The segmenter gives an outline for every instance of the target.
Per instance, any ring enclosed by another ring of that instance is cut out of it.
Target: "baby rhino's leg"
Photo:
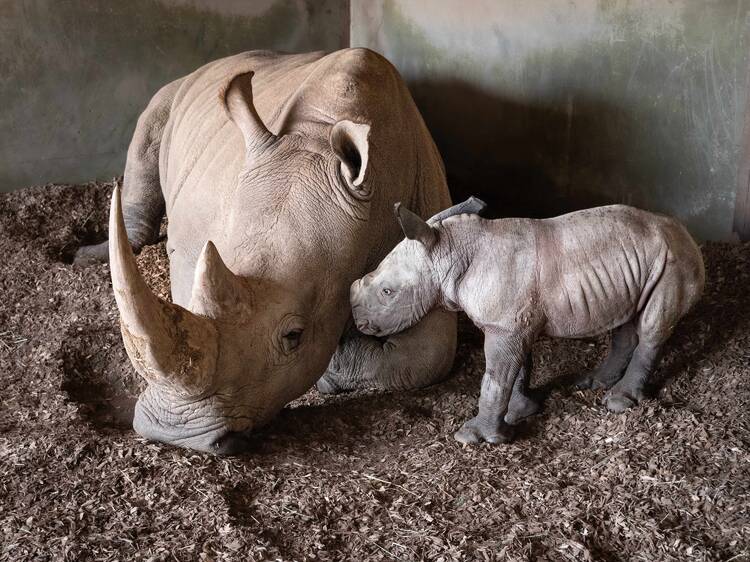
[[[529,396],[529,382],[533,366],[531,353],[529,353],[524,364],[516,378],[508,407],[508,410],[504,418],[505,422],[511,425],[515,425],[524,419],[537,413],[541,408],[539,402]]]
[[[504,420],[509,411],[509,404],[516,380],[521,373],[524,361],[528,354],[528,350],[522,339],[514,335],[485,333],[485,349],[486,367],[482,382],[478,412],[475,417],[467,421],[455,435],[455,439],[463,443],[473,443],[484,441],[491,443],[509,442],[514,434],[512,427]]]
[[[629,363],[624,376],[616,383],[604,397],[604,403],[609,410],[615,412],[621,412],[636,405],[645,398],[644,391],[645,383],[657,364],[661,347],[661,342],[647,341],[641,340],[637,346]]]
[[[605,407],[614,412],[621,412],[639,403],[645,396],[644,387],[649,377],[657,365],[662,347],[671,334],[675,325],[688,311],[700,295],[701,284],[692,283],[693,277],[683,270],[693,264],[681,261],[668,264],[635,322],[635,326],[638,342],[624,375],[610,390],[604,398]]]
[[[457,441],[467,444],[485,441],[491,443],[506,443],[511,441],[514,435],[514,429],[504,421],[505,411],[508,407],[503,407],[505,388],[491,373],[484,373],[482,381],[478,412],[476,416],[465,422],[454,436]]]
[[[579,378],[575,384],[578,389],[608,389],[621,379],[638,343],[638,337],[633,322],[629,322],[613,330],[609,353],[603,362],[593,370]]]

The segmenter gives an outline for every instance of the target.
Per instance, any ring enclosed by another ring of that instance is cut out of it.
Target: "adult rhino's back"
[[[412,123],[418,133],[426,135],[428,143],[432,142],[407,90],[394,68],[386,59],[367,49],[347,49],[333,53],[280,54],[267,51],[249,51],[209,63],[182,79],[170,112],[170,117],[164,132],[160,154],[161,178],[168,212],[181,192],[207,191],[216,194],[232,187],[244,163],[245,149],[241,133],[230,121],[220,102],[220,93],[233,76],[253,71],[253,102],[261,119],[273,134],[297,133],[326,142],[330,126],[343,119],[378,125],[372,133],[378,142],[391,143],[404,125]],[[443,164],[435,151],[439,168]]]

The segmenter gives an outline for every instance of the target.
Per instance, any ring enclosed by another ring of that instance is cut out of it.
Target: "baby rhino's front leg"
[[[455,435],[456,440],[463,443],[476,443],[482,441],[493,443],[509,442],[514,436],[513,424],[537,412],[540,406],[525,394],[531,367],[531,358],[522,337],[485,333],[485,351],[486,367],[482,382],[478,412],[475,417],[467,421]]]

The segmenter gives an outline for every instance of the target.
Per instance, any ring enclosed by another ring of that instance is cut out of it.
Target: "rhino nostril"
[[[250,443],[245,433],[239,432],[228,432],[216,440],[212,445],[214,453],[220,455],[237,455],[249,450]]]

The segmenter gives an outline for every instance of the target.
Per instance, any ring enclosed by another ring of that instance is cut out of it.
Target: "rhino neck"
[[[482,220],[476,215],[461,215],[444,220],[437,225],[439,232],[438,244],[433,250],[434,273],[437,278],[441,294],[439,299],[443,307],[451,311],[457,311],[462,310],[459,300],[459,289],[464,279],[475,260],[478,249],[477,241],[480,235],[478,221]]]

